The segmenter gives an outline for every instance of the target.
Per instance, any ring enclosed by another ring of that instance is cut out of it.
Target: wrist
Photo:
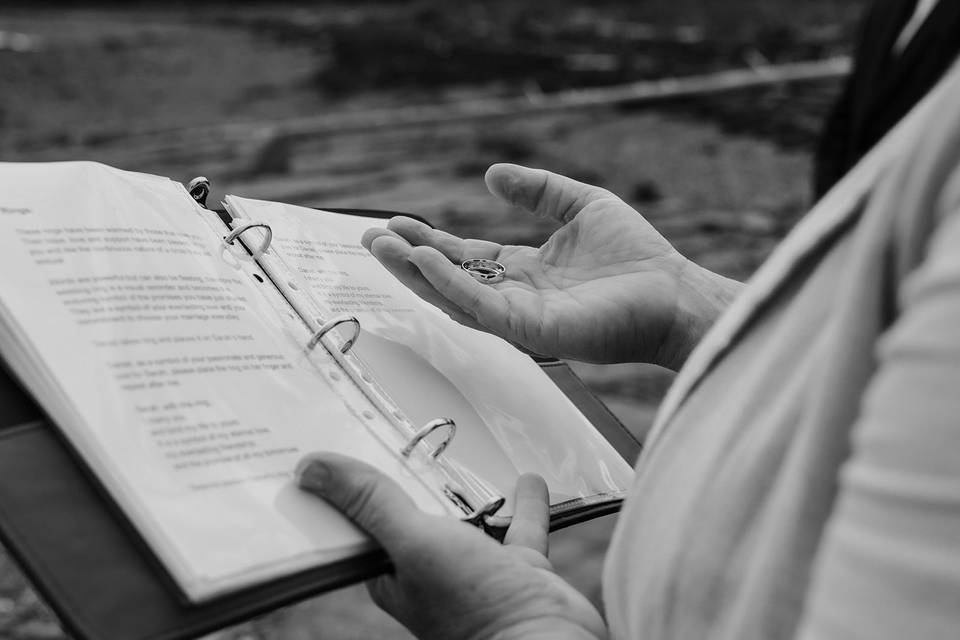
[[[710,271],[686,259],[679,273],[679,292],[672,324],[666,338],[658,349],[654,363],[675,371],[680,369],[690,353],[718,318],[726,309],[743,288],[743,284]]]

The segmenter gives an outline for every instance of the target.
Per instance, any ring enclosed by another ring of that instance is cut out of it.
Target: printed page
[[[448,509],[413,476],[364,422],[386,421],[356,404],[348,407],[351,392],[327,353],[306,353],[307,330],[278,298],[274,288],[220,242],[225,229],[210,212],[202,213],[181,186],[167,179],[119,171],[95,163],[0,164],[0,346],[7,361],[78,449],[191,598],[201,599],[264,579],[348,556],[371,545],[366,537],[327,504],[296,489],[291,478],[297,461],[308,452],[326,449],[365,459],[401,481],[421,508],[438,514]]]
[[[626,490],[632,478],[632,470],[532,360],[499,338],[461,326],[408,290],[359,244],[362,233],[382,221],[230,196],[227,204],[245,219],[270,223],[275,243],[288,265],[297,270],[330,314],[347,313],[358,316],[364,329],[354,349],[375,373],[377,379],[410,418],[420,425],[438,416],[453,417],[459,427],[448,454],[494,486],[503,496],[511,496],[516,479],[523,472],[539,472],[548,482],[553,504],[572,499]]]

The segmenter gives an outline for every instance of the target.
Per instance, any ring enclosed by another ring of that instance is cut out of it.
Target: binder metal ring
[[[434,449],[430,454],[433,459],[437,459],[453,440],[456,432],[456,425],[455,421],[449,418],[438,418],[429,422],[413,435],[411,439],[400,452],[402,456],[409,457],[416,446],[429,435],[438,429],[445,427],[449,428],[446,438],[438,445]]]
[[[349,323],[353,325],[354,329],[353,336],[346,341],[340,348],[341,353],[346,354],[353,346],[359,337],[361,326],[359,321],[355,316],[347,315],[340,315],[326,322],[316,331],[307,344],[307,349],[312,350],[329,331],[342,324]]]
[[[253,252],[253,258],[257,259],[267,251],[272,241],[272,230],[269,224],[258,222],[244,222],[233,230],[223,238],[223,244],[232,245],[238,237],[247,231],[252,228],[259,227],[265,229],[265,238],[261,246]]]

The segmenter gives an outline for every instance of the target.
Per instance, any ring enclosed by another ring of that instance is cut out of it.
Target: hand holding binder
[[[297,470],[300,487],[331,502],[380,542],[393,563],[394,571],[367,584],[376,603],[420,638],[513,637],[606,637],[605,626],[599,613],[581,593],[552,573],[552,567],[546,556],[549,524],[549,502],[545,482],[537,476],[521,476],[516,489],[516,511],[501,547],[478,531],[444,518],[425,518],[416,513],[408,497],[395,483],[364,463],[334,455],[319,455],[306,458]]]
[[[488,331],[537,354],[595,362],[653,362],[676,370],[706,328],[725,303],[707,292],[725,291],[712,280],[726,280],[708,272],[684,258],[640,214],[610,192],[544,171],[509,165],[493,165],[486,175],[487,186],[494,195],[537,216],[555,219],[563,224],[541,248],[497,244],[479,240],[464,240],[411,219],[393,219],[386,230],[373,230],[364,237],[364,245],[398,278],[419,295],[465,325]],[[486,286],[460,272],[460,263],[475,257],[501,262],[506,268],[501,281]],[[713,313],[690,313],[690,309],[714,308]]]

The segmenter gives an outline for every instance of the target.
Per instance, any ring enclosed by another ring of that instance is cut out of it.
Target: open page
[[[623,493],[629,486],[633,471],[531,359],[499,338],[461,326],[408,290],[359,244],[364,230],[382,221],[230,196],[227,201],[232,211],[245,219],[267,222],[273,230],[273,242],[290,268],[297,269],[328,314],[349,312],[359,318],[364,329],[354,349],[376,374],[376,378],[410,418],[421,424],[439,416],[452,416],[459,428],[448,455],[493,485],[503,495],[509,497],[520,473],[535,472],[547,479],[553,504]],[[509,514],[512,506],[508,503],[499,515]]]
[[[199,600],[271,577],[349,556],[370,546],[365,536],[329,506],[295,488],[291,476],[297,460],[309,451],[330,450],[365,459],[401,481],[421,508],[439,514],[450,509],[410,472],[370,424],[382,418],[362,408],[362,396],[343,379],[327,353],[303,349],[309,334],[268,282],[222,244],[223,227],[196,206],[182,186],[166,179],[119,171],[94,163],[0,164],[0,346],[4,359],[48,412],[191,598]]]

